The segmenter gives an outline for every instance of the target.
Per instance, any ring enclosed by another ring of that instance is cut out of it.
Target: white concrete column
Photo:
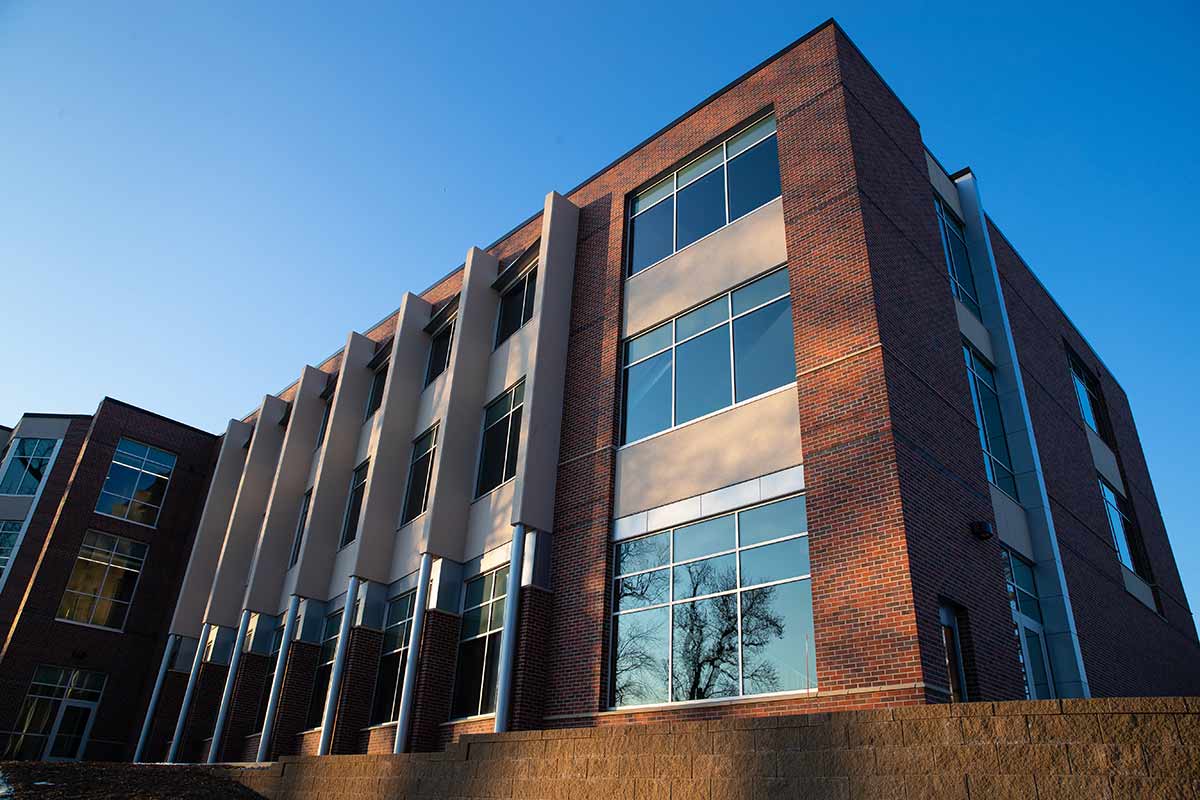
[[[513,529],[506,592],[506,599],[501,640],[501,651],[497,677],[498,689],[494,731],[498,733],[507,732],[510,726],[513,676],[515,668],[516,649],[518,636],[519,604],[520,591],[524,569],[525,525],[517,524]]]
[[[210,764],[217,761],[234,689],[249,624],[251,612],[246,608],[242,613],[229,666],[217,717],[212,734],[210,748],[207,760]]]
[[[327,755],[330,749],[341,681],[344,670],[349,637],[351,632],[361,579],[352,575],[349,579],[339,633],[339,637],[333,662],[323,715],[318,751],[318,755]]]
[[[407,740],[410,733],[415,691],[416,676],[419,660],[419,653],[427,607],[432,566],[432,556],[428,553],[423,553],[421,559],[414,608],[414,613],[406,660],[404,681],[402,687],[401,702],[394,745],[394,753],[402,753],[407,751]]]
[[[181,745],[188,714],[193,697],[204,655],[205,646],[212,626],[207,622],[202,625],[199,640],[183,698],[167,759],[168,763],[176,763]]]
[[[140,762],[152,728],[154,716],[168,669],[171,661],[174,656],[181,637],[176,634],[169,634],[156,677],[155,682],[133,757],[134,764]]]
[[[299,596],[291,595],[286,613],[280,648],[276,660],[268,702],[256,760],[262,762],[268,760],[274,721],[276,717],[290,648],[294,636],[300,600]]]

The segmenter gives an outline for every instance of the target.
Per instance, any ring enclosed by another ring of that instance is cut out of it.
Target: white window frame
[[[528,276],[539,268],[539,260],[535,257],[529,264],[522,268],[521,272],[497,292],[499,300],[496,307],[496,316],[493,334],[493,352],[523,329],[535,316],[532,310],[529,319],[524,319],[524,310],[529,291]],[[515,288],[517,284],[525,282],[521,292],[522,297],[521,314],[521,324],[503,339],[499,339],[503,302],[505,295]],[[535,275],[534,284],[534,289],[537,289]]]
[[[507,590],[507,571],[503,593],[498,597],[494,596],[472,606],[466,606],[466,598],[467,586],[477,580],[483,580],[489,575],[496,575],[503,570],[510,570],[511,564],[505,563],[462,580],[459,600],[460,620],[465,617],[466,612],[478,608],[487,608],[490,616],[491,607],[500,600],[505,600],[506,608],[509,601]],[[463,643],[485,638],[503,631],[503,625],[498,629],[489,629],[465,638],[460,634],[455,646],[455,672],[451,686],[451,714],[453,714],[453,705],[461,664],[460,651]],[[484,682],[482,677],[486,676],[487,657],[489,650],[485,642],[481,679],[475,707],[477,711],[482,706]],[[452,717],[450,721],[460,721],[483,717],[492,717],[495,711],[472,714],[462,717]]]
[[[430,335],[429,353],[427,357],[423,389],[429,386],[448,371],[455,343],[454,338],[455,327],[457,322],[457,314],[450,317],[446,322]],[[433,342],[441,335],[448,332],[450,343],[447,350],[446,363],[436,375],[431,377],[430,372],[433,365]]]
[[[157,511],[153,525],[132,519],[127,516],[119,516],[100,511],[95,506],[99,504],[99,496],[106,493],[117,497],[121,496],[112,492],[106,492],[104,487],[107,483],[107,478],[117,460],[119,450],[115,449],[109,464],[108,470],[105,474],[105,480],[100,489],[100,493],[92,509],[97,515],[113,519],[121,520],[127,523],[155,530],[166,502],[167,498],[175,472],[178,467],[178,454],[130,437],[122,436],[118,443],[118,449],[120,441],[126,440],[133,443],[147,448],[160,451],[174,457],[175,461],[171,468],[171,474],[166,476],[167,484],[163,491],[162,504],[156,507]],[[132,498],[126,498],[130,503],[137,502],[147,507],[152,505]],[[142,467],[136,468],[140,474],[147,472],[145,468],[145,462],[149,460],[144,458]],[[129,469],[135,469],[131,464],[119,464]],[[251,441],[247,440],[247,448]]]
[[[18,443],[23,440],[50,441],[54,443],[47,458],[45,472],[34,492],[30,494],[15,494],[5,493],[0,496],[11,497],[30,497],[34,498],[33,506],[40,497],[43,489],[49,478],[62,444],[62,440],[38,436],[14,436],[9,440],[5,454],[0,467],[0,480],[7,476],[10,465],[15,458]],[[29,473],[26,465],[25,474]]]
[[[498,421],[490,425],[486,424],[487,409],[496,403],[505,395],[513,391],[518,385],[525,384],[520,405],[512,405],[504,418],[511,423],[511,417],[514,410],[518,407],[523,409],[526,404],[524,389],[528,386],[525,375],[496,395],[492,400],[485,404],[481,418],[481,426],[479,431],[476,451],[477,457],[474,474],[476,479],[474,489],[475,495],[471,502],[475,502],[498,490],[510,482],[516,479],[516,470],[513,476],[503,480],[494,487],[480,494],[480,471],[483,461],[483,449],[486,432],[494,426],[502,423]],[[522,412],[522,428],[526,425],[525,416]],[[507,461],[507,437],[505,457]],[[520,443],[518,438],[518,448],[520,448]]]
[[[127,605],[126,613],[120,627],[99,624],[90,620],[86,622],[67,618],[58,615],[58,607],[55,612],[55,621],[75,625],[101,630],[120,633],[124,632],[140,585],[140,581],[150,554],[150,543],[102,531],[89,529],[85,534],[92,533],[145,546],[145,553],[138,568],[133,590]],[[59,600],[59,606],[68,593],[91,598],[95,601],[112,599],[100,595],[81,592],[69,588],[70,575],[79,559],[85,542],[81,541],[80,548],[72,562],[72,571],[68,576],[68,586],[64,588],[62,595]],[[116,554],[115,548],[110,554],[110,559],[100,580],[101,589],[112,566],[111,557]],[[95,619],[95,604],[94,602],[91,617]]]
[[[432,486],[433,468],[439,443],[440,429],[440,419],[414,439],[411,445],[410,458],[405,483],[405,491],[401,508],[401,519],[405,515],[413,489],[412,482],[412,468],[420,458],[429,452],[431,461],[429,470],[425,478],[424,499],[421,511],[408,520],[401,523],[401,527],[407,526],[427,512],[430,495],[430,490]],[[429,449],[419,454],[416,453],[416,445],[421,439],[432,433],[432,443]]]

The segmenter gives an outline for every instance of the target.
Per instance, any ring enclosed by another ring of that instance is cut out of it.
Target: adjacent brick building
[[[218,437],[106,397],[92,415],[25,414],[15,427],[0,468],[0,628],[4,636],[0,657],[0,726],[4,758],[130,759],[166,638],[167,628],[205,495]]]
[[[1117,383],[987,215],[972,171],[947,172],[924,147],[918,123],[835,22],[826,23],[705,101],[565,195],[549,193],[543,209],[486,249],[470,248],[464,265],[365,332],[229,427],[222,439],[156,686],[148,700],[137,756],[144,760],[269,760],[285,754],[434,750],[468,732],[571,727],[963,701],[1200,692],[1200,650],[1126,398]]]

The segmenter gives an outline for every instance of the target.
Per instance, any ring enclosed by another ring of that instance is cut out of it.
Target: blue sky
[[[461,262],[469,245],[486,245],[537,209],[546,191],[568,189],[706,96],[830,16],[834,15],[920,121],[926,143],[950,170],[969,164],[977,173],[991,213],[1121,381],[1130,397],[1191,604],[1200,605],[1200,516],[1191,505],[1200,435],[1191,421],[1200,385],[1193,341],[1200,282],[1194,251],[1200,162],[1195,156],[1200,120],[1200,6],[1186,2],[1134,9],[1127,4],[1048,4],[998,11],[999,4],[758,3],[752,5],[619,2],[583,7],[568,3],[39,3],[0,1],[0,295],[6,319],[0,422],[12,424],[23,411],[88,412],[105,393],[216,432],[339,346],[351,328],[364,329]]]

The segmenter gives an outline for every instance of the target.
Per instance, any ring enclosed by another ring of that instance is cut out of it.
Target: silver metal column
[[[524,556],[525,530],[524,524],[517,524],[514,528],[510,554],[509,572],[506,593],[506,601],[502,632],[500,660],[498,667],[498,691],[494,731],[499,733],[508,731],[510,721],[513,672],[515,666],[519,596],[522,579]]]
[[[236,677],[247,633],[251,613],[249,609],[244,609],[241,616],[224,688],[215,725],[213,731],[207,761],[211,764],[217,761],[224,730],[236,681]]]
[[[186,687],[173,737],[166,762],[175,763],[182,743],[183,734],[204,654],[204,650],[212,627],[210,623],[205,622],[202,627],[196,651]]]
[[[340,685],[345,666],[346,654],[359,589],[360,579],[352,575],[349,579],[346,597],[334,660],[331,670],[330,680],[323,713],[318,755],[327,755],[330,749]]]
[[[161,692],[170,663],[175,654],[180,638],[179,634],[169,634],[152,692],[133,758],[134,763],[140,762],[152,728],[153,719]]]
[[[432,556],[427,552],[422,555],[419,571],[412,626],[406,660],[404,681],[402,687],[401,701],[394,745],[394,753],[406,752],[414,702],[415,684],[421,637],[426,611],[432,563]]]
[[[276,657],[275,667],[256,760],[262,762],[268,759],[273,724],[277,713],[286,667],[287,657],[294,634],[300,599],[298,595],[292,595],[286,613],[279,652]]]

